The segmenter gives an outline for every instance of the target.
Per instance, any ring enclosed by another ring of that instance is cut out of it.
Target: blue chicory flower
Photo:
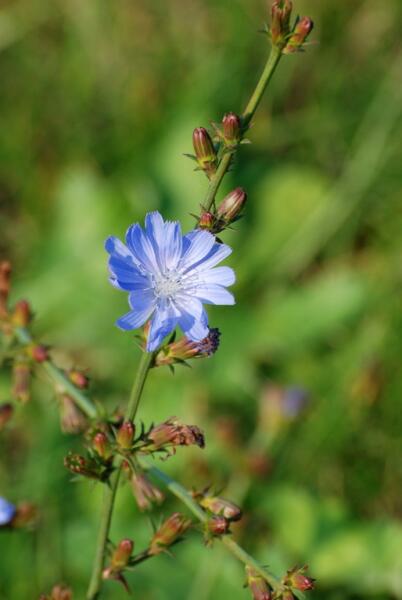
[[[2,497],[0,497],[0,527],[8,525],[12,520],[16,513],[16,507],[12,504]]]
[[[164,338],[178,326],[191,341],[200,341],[209,334],[208,318],[202,304],[229,305],[235,304],[234,297],[225,287],[234,284],[235,278],[233,270],[227,266],[215,267],[232,252],[231,248],[224,244],[218,243],[213,235],[206,231],[196,229],[183,236],[179,222],[164,221],[158,212],[147,213],[144,231],[137,223],[130,226],[126,235],[126,245],[113,235],[106,240],[105,247],[110,256],[109,262],[110,280],[114,286],[129,293],[129,303],[131,310],[117,321],[117,326],[125,330],[132,330],[141,326],[152,316],[147,345],[147,351],[154,351],[159,347]]]

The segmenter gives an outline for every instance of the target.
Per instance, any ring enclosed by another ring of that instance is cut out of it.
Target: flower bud
[[[0,528],[10,525],[17,511],[16,506],[9,502],[4,498],[0,496]]]
[[[117,443],[121,449],[125,450],[129,450],[132,446],[135,434],[135,425],[131,421],[127,421],[122,423],[117,433],[116,438]]]
[[[13,312],[11,316],[11,321],[14,326],[19,327],[26,327],[30,322],[32,318],[32,313],[30,305],[28,301],[24,300],[18,301],[14,307]]]
[[[103,480],[103,475],[102,468],[92,459],[88,459],[82,456],[77,454],[69,453],[64,460],[64,466],[74,474],[98,480]]]
[[[214,496],[210,496],[206,495],[199,500],[199,504],[205,509],[216,515],[221,516],[230,521],[236,521],[240,520],[242,516],[242,512],[240,508],[234,503],[222,498]]]
[[[245,191],[241,188],[237,188],[227,195],[219,206],[217,210],[217,217],[225,223],[223,224],[229,224],[237,220],[247,200],[247,195]]]
[[[160,449],[164,447],[196,445],[203,449],[205,445],[204,435],[201,430],[196,426],[182,424],[176,417],[172,417],[165,422],[152,428],[147,436],[148,440],[151,442],[155,449]]]
[[[286,42],[290,32],[290,19],[293,6],[291,0],[274,0],[271,12],[272,17],[271,22],[271,36],[273,45],[281,49],[286,45]]]
[[[134,542],[129,539],[123,539],[118,545],[115,549],[112,555],[111,562],[111,566],[114,571],[119,571],[125,568],[128,564],[133,551],[134,546]]]
[[[271,600],[272,596],[271,592],[266,581],[261,577],[261,575],[250,566],[246,566],[247,584],[252,594],[254,600]]]
[[[60,399],[60,421],[62,432],[70,434],[75,434],[83,432],[87,427],[88,423],[86,417],[78,407],[71,396],[67,394],[61,394]]]
[[[182,363],[188,359],[197,358],[204,358],[212,355],[218,350],[221,335],[219,329],[215,328],[211,328],[207,337],[198,342],[192,341],[185,337],[183,337],[178,341],[167,345],[158,353],[155,359],[155,366],[171,365],[177,363]]]
[[[212,534],[212,536],[221,536],[227,534],[229,531],[230,526],[230,522],[222,516],[215,516],[208,520],[206,525],[207,533]]]
[[[306,566],[300,568],[296,567],[288,571],[284,579],[284,584],[290,587],[295,590],[298,590],[303,592],[308,591],[314,589],[314,584],[315,580],[312,578],[307,576],[306,572],[308,568],[306,564]]]
[[[8,314],[8,298],[10,290],[11,270],[11,266],[10,262],[6,261],[2,261],[0,264],[0,318],[5,318]]]
[[[14,517],[11,524],[12,528],[18,528],[29,527],[33,525],[37,520],[38,516],[38,511],[37,506],[30,502],[22,502],[17,505],[17,509]]]
[[[154,535],[151,541],[149,553],[153,555],[161,553],[179,539],[182,535],[191,525],[191,521],[187,519],[181,513],[173,513],[161,526]]]
[[[43,345],[37,344],[31,344],[33,345],[29,346],[27,350],[30,357],[36,362],[41,363],[46,361],[49,360],[49,355],[47,347]]]
[[[284,590],[280,596],[281,600],[295,600],[295,596],[293,594],[290,590]]]
[[[82,371],[75,369],[73,369],[69,371],[68,375],[70,380],[74,385],[80,389],[87,389],[89,385],[89,379]]]
[[[215,222],[215,218],[213,214],[211,212],[203,211],[198,221],[198,228],[203,229],[205,229],[209,231],[213,230]]]
[[[99,432],[94,435],[92,442],[92,445],[97,454],[104,460],[107,461],[111,458],[112,454],[112,450],[107,436],[104,432]]]
[[[10,403],[4,403],[0,405],[0,432],[5,427],[12,417],[14,413],[14,408],[12,404]]]
[[[211,138],[207,130],[202,127],[194,129],[193,136],[193,144],[196,157],[200,169],[204,171],[209,178],[216,172],[217,162],[217,155]]]
[[[132,491],[138,506],[141,511],[150,510],[152,507],[153,503],[160,504],[164,501],[164,494],[154,485],[149,480],[144,473],[133,473],[131,479]]]
[[[284,54],[290,54],[301,51],[309,35],[313,29],[314,25],[313,21],[309,17],[305,16],[298,20],[292,33],[283,51]]]
[[[22,359],[16,359],[13,366],[12,379],[13,383],[12,388],[12,392],[13,396],[23,403],[29,402],[30,397],[31,375],[31,370],[30,366],[26,360]]]
[[[62,585],[55,585],[52,590],[50,598],[52,600],[72,600],[72,592],[70,588],[66,586]]]
[[[223,130],[223,138],[226,145],[230,147],[236,146],[240,142],[241,138],[242,130],[240,117],[232,112],[227,113],[222,120]]]

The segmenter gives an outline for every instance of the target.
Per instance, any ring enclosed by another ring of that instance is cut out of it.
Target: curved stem
[[[103,506],[101,516],[101,521],[92,573],[87,594],[87,600],[96,600],[99,596],[102,583],[102,574],[105,558],[116,494],[120,478],[123,458],[118,458],[116,462],[116,470],[114,475],[111,479],[110,484],[105,486],[104,491]],[[125,415],[125,420],[133,420],[137,413],[142,393],[148,373],[152,365],[155,354],[144,352],[140,362],[130,396]]]
[[[276,46],[272,46],[268,59],[260,78],[252,95],[242,115],[243,124],[247,130],[252,120],[267,87],[274,73],[282,55],[280,50]],[[223,180],[231,164],[233,153],[229,152],[223,155],[216,172],[210,181],[205,200],[203,205],[206,211],[210,211],[214,203],[216,195]]]

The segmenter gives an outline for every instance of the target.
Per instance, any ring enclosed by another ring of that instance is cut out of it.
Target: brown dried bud
[[[6,261],[2,261],[0,264],[0,318],[5,318],[8,314],[8,298],[10,290],[11,276],[11,266],[10,262]]]
[[[69,371],[68,375],[71,382],[77,387],[81,389],[87,389],[89,385],[89,379],[82,371],[75,369],[73,369]]]
[[[172,417],[165,422],[152,428],[148,435],[147,434],[148,439],[156,449],[166,447],[183,446],[196,445],[203,449],[205,445],[205,440],[202,431],[196,426],[182,424],[176,417]]]
[[[49,360],[49,356],[48,349],[46,346],[38,344],[31,344],[27,349],[28,355],[36,362],[41,363],[46,361]]]
[[[0,405],[0,432],[5,427],[12,417],[14,413],[14,408],[12,404],[10,403],[4,403]]]
[[[237,188],[227,195],[219,206],[217,210],[217,217],[226,225],[232,223],[238,219],[242,210],[247,200],[247,194],[241,187]]]
[[[192,522],[179,513],[173,513],[161,526],[154,535],[151,541],[149,553],[155,555],[160,553],[177,541],[190,526]]]
[[[134,546],[134,542],[129,539],[123,539],[118,545],[115,549],[112,555],[111,560],[111,566],[114,571],[119,571],[125,568],[128,564],[133,551]]]
[[[13,382],[12,391],[13,396],[23,403],[29,402],[30,397],[31,375],[31,370],[30,366],[26,360],[17,359],[14,363],[13,367],[12,378]]]
[[[221,335],[219,329],[215,328],[211,328],[207,337],[198,342],[194,342],[183,336],[179,341],[167,345],[159,352],[155,359],[155,366],[171,365],[177,363],[181,363],[189,359],[196,358],[204,358],[212,355],[218,350]]]
[[[118,431],[116,436],[116,440],[121,449],[125,450],[129,450],[132,446],[135,434],[135,425],[130,421],[125,421],[120,427]]]
[[[304,15],[296,24],[294,30],[291,35],[283,51],[284,54],[291,54],[297,52],[302,51],[304,45],[309,35],[313,29],[314,25],[313,21],[308,17]]]
[[[19,300],[14,307],[13,312],[11,316],[11,321],[14,326],[19,327],[25,327],[29,324],[32,319],[32,313],[30,305],[28,301],[24,300]]]
[[[16,528],[30,527],[35,524],[38,518],[38,511],[37,506],[30,502],[21,502],[17,507],[15,515],[11,523],[11,527]]]
[[[222,516],[215,516],[208,520],[206,525],[207,531],[210,534],[214,536],[220,536],[224,535],[228,533],[230,528],[230,522]]]
[[[202,127],[194,129],[193,136],[193,145],[197,161],[199,166],[206,174],[209,178],[216,172],[217,164],[217,155],[211,138],[207,130]]]
[[[88,423],[86,417],[78,407],[71,396],[67,394],[62,394],[60,397],[60,418],[61,428],[64,433],[73,434],[80,433],[86,430]]]
[[[242,511],[237,505],[232,502],[222,498],[214,496],[206,495],[199,500],[199,504],[205,509],[216,515],[221,516],[230,521],[237,521],[241,519],[242,515]]]
[[[271,15],[272,15],[270,31],[273,45],[281,49],[285,46],[290,32],[290,19],[293,6],[291,0],[274,0],[272,6]]]
[[[71,589],[69,587],[62,585],[57,585],[53,587],[51,594],[51,600],[72,600],[73,597]]]
[[[254,600],[271,600],[272,595],[267,583],[256,570],[249,566],[246,566],[247,584],[252,594]]]
[[[97,454],[104,460],[107,461],[111,458],[113,454],[107,435],[103,432],[99,432],[94,435],[92,442],[92,445]]]
[[[300,568],[296,567],[288,571],[284,579],[284,584],[296,590],[303,591],[301,592],[308,591],[314,589],[314,584],[315,580],[312,578],[307,576],[306,573],[308,566],[306,565]]]
[[[141,511],[150,510],[152,507],[153,503],[160,504],[164,501],[164,494],[154,485],[151,482],[144,473],[133,473],[131,479],[132,490],[138,506]]]
[[[239,116],[232,112],[227,113],[222,120],[223,130],[223,137],[225,144],[229,147],[234,147],[239,143],[241,139],[242,131],[241,120]]]

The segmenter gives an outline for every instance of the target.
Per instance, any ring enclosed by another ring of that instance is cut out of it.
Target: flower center
[[[176,294],[179,291],[183,288],[183,284],[182,277],[180,273],[176,271],[167,271],[154,277],[154,291],[156,296],[160,298],[173,298]]]

